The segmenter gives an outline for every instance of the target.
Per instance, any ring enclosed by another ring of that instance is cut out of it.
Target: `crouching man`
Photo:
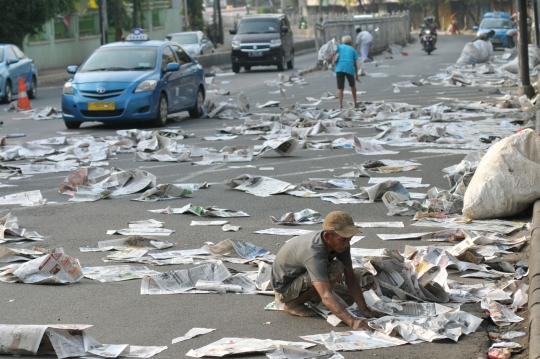
[[[306,301],[318,295],[326,307],[340,319],[354,330],[371,330],[365,321],[350,314],[339,302],[332,292],[332,285],[340,281],[344,273],[346,286],[354,299],[363,315],[368,319],[376,316],[367,307],[361,289],[353,271],[350,249],[350,242],[352,237],[359,232],[349,214],[339,211],[333,211],[324,219],[322,231],[306,234],[295,238],[286,243],[277,254],[272,267],[272,283],[274,290],[276,301],[284,304],[284,309],[287,313],[297,316],[316,316],[317,314],[304,305]]]

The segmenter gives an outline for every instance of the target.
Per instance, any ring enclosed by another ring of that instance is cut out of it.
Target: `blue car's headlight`
[[[64,85],[62,93],[65,94],[73,95],[74,93],[72,82],[67,81]]]
[[[146,92],[151,91],[155,89],[157,85],[157,80],[145,80],[138,85],[134,92],[136,93],[141,92]]]

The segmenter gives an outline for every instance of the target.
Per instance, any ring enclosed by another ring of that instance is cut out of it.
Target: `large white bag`
[[[475,173],[465,193],[464,200],[463,214],[468,218],[473,219],[498,218],[510,216],[520,213],[540,197],[540,138],[533,130],[527,129],[500,141],[491,147],[481,160]]]
[[[337,44],[334,38],[321,47],[319,50],[318,55],[318,60],[329,61],[333,58],[332,57],[337,50]]]
[[[532,69],[540,63],[540,49],[535,45],[529,44],[528,48],[529,64],[529,68]],[[506,64],[501,66],[500,68],[507,71],[511,73],[518,74],[519,61],[518,56],[511,61]]]
[[[460,57],[456,63],[458,65],[463,65],[481,63],[487,62],[492,55],[493,57],[493,47],[490,41],[477,40],[477,41],[467,43],[464,47]]]

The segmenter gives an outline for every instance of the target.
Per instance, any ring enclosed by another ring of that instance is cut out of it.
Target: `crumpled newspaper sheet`
[[[215,342],[200,348],[191,350],[185,355],[191,357],[200,357],[207,356],[222,357],[228,355],[242,354],[262,352],[269,352],[279,348],[280,345],[290,345],[306,349],[316,345],[311,343],[299,342],[294,342],[266,339],[264,340],[252,338],[223,338]]]

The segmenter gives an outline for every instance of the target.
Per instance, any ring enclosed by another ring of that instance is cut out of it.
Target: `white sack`
[[[528,50],[529,58],[529,68],[532,69],[537,66],[540,62],[540,50],[536,45],[529,44]],[[519,59],[517,56],[515,59],[506,64],[501,66],[500,69],[505,70],[511,73],[518,74]]]
[[[518,214],[540,197],[540,138],[532,129],[527,129],[500,141],[491,147],[481,160],[475,173],[465,193],[464,200],[463,214],[468,218],[474,219],[497,218]]]
[[[493,47],[491,43],[492,42],[479,40],[474,42],[470,42],[465,45],[460,57],[457,61],[455,65],[463,65],[480,63],[487,62],[492,55],[493,57]]]
[[[318,60],[329,61],[331,60],[333,55],[337,50],[337,44],[334,38],[332,40],[328,42],[322,46],[321,47],[318,53]]]

